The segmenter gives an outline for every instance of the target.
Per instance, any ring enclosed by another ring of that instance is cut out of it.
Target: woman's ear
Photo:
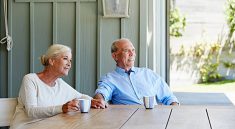
[[[52,66],[53,66],[54,62],[54,60],[52,59],[47,60],[49,61],[49,65]]]

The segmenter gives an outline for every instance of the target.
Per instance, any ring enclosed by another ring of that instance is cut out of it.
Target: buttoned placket
[[[131,71],[128,75],[128,78],[131,84],[132,88],[133,89],[135,94],[138,99],[139,99],[140,103],[143,103],[143,101],[139,94],[138,90],[137,90],[132,81],[133,79],[132,80],[133,74],[132,76]]]

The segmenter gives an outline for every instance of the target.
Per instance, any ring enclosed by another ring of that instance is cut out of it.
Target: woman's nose
[[[71,67],[71,61],[68,61],[67,65]]]

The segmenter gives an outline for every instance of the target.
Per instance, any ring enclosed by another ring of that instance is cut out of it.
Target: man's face
[[[126,70],[129,70],[133,65],[134,67],[135,55],[136,57],[135,49],[132,43],[125,40],[124,40],[120,42],[116,44],[116,45],[118,49],[116,52],[112,53],[112,55],[113,59],[117,62],[117,66],[118,66]]]

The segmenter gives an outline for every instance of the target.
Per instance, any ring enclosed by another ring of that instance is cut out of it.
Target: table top
[[[235,129],[235,106],[165,106],[159,105],[152,109],[146,109],[142,106],[113,105],[110,105],[107,109],[91,109],[89,113],[72,112],[65,114],[59,114],[55,116],[33,123],[25,125],[24,129],[31,129],[29,128],[40,129],[53,129],[51,128],[60,129],[121,129],[183,129]]]

